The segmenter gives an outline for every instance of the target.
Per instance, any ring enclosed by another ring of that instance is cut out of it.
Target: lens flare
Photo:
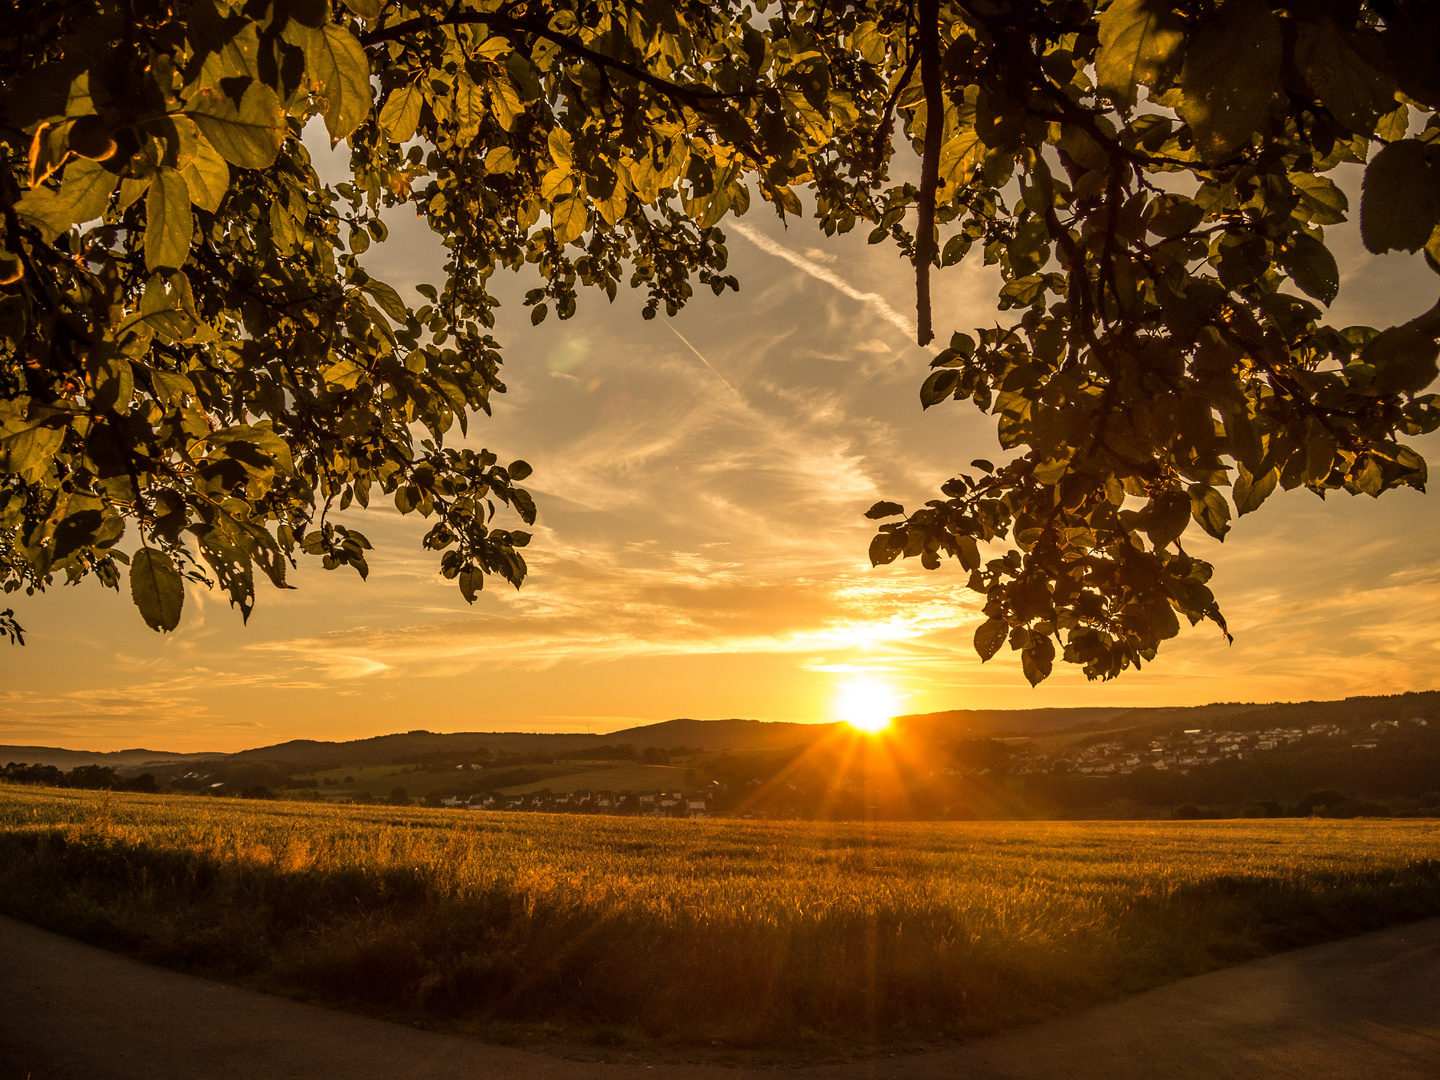
[[[842,685],[839,692],[838,713],[845,722],[857,730],[870,734],[876,734],[888,729],[898,708],[896,694],[889,686],[874,680],[865,679],[852,681]]]

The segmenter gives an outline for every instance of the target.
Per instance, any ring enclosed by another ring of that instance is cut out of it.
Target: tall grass
[[[1440,912],[1440,834],[1426,821],[806,824],[498,814],[245,802],[0,787],[0,911],[169,965],[399,1017],[448,1018],[461,1024],[542,1023],[566,1033],[621,1031],[672,1040],[774,1046],[804,1034],[843,1043],[969,1035],[1287,947]]]

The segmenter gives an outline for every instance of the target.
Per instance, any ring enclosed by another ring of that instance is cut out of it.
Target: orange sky
[[[839,685],[863,672],[890,684],[905,710],[1322,698],[1440,688],[1440,538],[1436,501],[1406,490],[1375,500],[1288,492],[1239,522],[1226,544],[1189,544],[1218,566],[1214,586],[1237,640],[1228,648],[1209,624],[1183,632],[1148,669],[1099,685],[1065,669],[1032,691],[1007,652],[982,668],[969,645],[978,610],[954,563],[928,574],[913,561],[872,570],[864,553],[872,530],[862,511],[881,496],[916,505],[973,457],[999,455],[992,420],[956,402],[922,413],[917,395],[930,355],[907,336],[914,282],[891,248],[868,248],[862,236],[828,240],[803,221],[786,230],[759,210],[725,226],[740,295],[700,296],[675,320],[641,321],[638,296],[582,295],[579,317],[532,328],[518,302],[529,281],[501,274],[500,337],[509,392],[471,426],[471,443],[532,462],[540,522],[528,554],[533,576],[520,593],[493,584],[471,609],[419,548],[422,525],[389,510],[347,515],[376,545],[368,584],[346,571],[300,570],[293,593],[262,590],[248,627],[221,599],[191,589],[180,631],[164,637],[147,630],[127,601],[92,582],[37,597],[9,596],[31,644],[0,651],[0,741],[89,748],[236,749],[298,738],[343,739],[403,730],[605,730],[681,716],[817,721],[834,719]],[[1367,257],[1354,236],[1332,229],[1345,279],[1331,322],[1388,325],[1428,308],[1440,283],[1415,257]],[[994,284],[979,264],[946,269],[936,280],[938,336],[994,321]],[[390,242],[371,249],[369,269],[399,287],[438,279],[438,248],[420,224],[396,218]],[[1416,444],[1434,460],[1440,439]]]

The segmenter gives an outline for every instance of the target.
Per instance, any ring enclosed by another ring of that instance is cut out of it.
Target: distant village
[[[1208,731],[1198,728],[1152,739],[1144,749],[1133,749],[1120,740],[1095,743],[1071,753],[1048,754],[1028,749],[1016,749],[1008,770],[1013,776],[1069,769],[1083,775],[1129,774],[1144,766],[1159,770],[1182,770],[1229,760],[1240,760],[1298,742],[1307,736],[1331,739],[1347,738],[1346,731],[1336,724],[1318,724],[1302,728],[1279,728],[1257,731]],[[1418,717],[1405,720],[1378,721],[1370,726],[1374,736],[1350,743],[1353,749],[1376,750],[1383,732],[1409,727],[1428,727],[1428,720]],[[951,769],[953,775],[967,770]],[[1029,743],[1029,738],[1014,742]]]
[[[439,804],[446,807],[491,810],[628,814],[655,817],[705,818],[719,792],[720,784],[713,781],[710,787],[717,790],[686,794],[681,792],[645,792],[580,790],[559,794],[545,790],[524,794],[507,795],[495,793],[478,794],[467,798],[453,797],[440,799]]]

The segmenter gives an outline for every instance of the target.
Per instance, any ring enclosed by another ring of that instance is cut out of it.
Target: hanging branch
[[[916,277],[918,327],[917,342],[923,347],[933,340],[930,287],[930,271],[937,249],[935,234],[935,210],[940,150],[944,132],[945,105],[941,86],[938,0],[918,0],[918,39],[922,87],[926,104],[926,114],[914,262]]]

